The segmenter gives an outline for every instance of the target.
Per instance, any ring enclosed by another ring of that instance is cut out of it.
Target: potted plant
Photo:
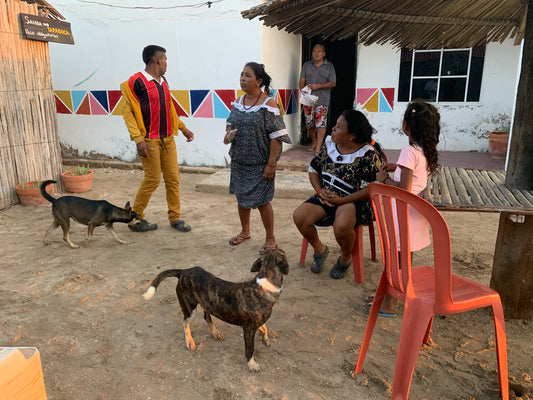
[[[92,186],[93,171],[89,169],[89,165],[85,166],[79,166],[74,170],[70,170],[62,173],[61,176],[64,183],[67,191],[73,193],[81,193],[86,192],[91,190]]]
[[[506,158],[509,136],[509,132],[501,130],[503,131],[495,131],[489,132],[489,152],[492,158],[497,159],[504,159]]]
[[[19,198],[22,205],[32,205],[47,204],[49,201],[42,197],[40,187],[42,183],[41,181],[27,181],[16,185],[16,192]],[[51,194],[53,190],[53,184],[46,186],[46,192]]]

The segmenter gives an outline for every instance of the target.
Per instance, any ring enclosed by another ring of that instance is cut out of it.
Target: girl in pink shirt
[[[409,139],[409,146],[402,149],[396,164],[390,163],[383,165],[376,178],[380,183],[397,186],[418,195],[426,188],[429,175],[435,173],[438,167],[438,156],[437,145],[439,141],[440,127],[440,115],[437,109],[431,104],[420,101],[414,101],[409,103],[405,112],[402,127],[405,134]],[[410,243],[411,251],[416,251],[428,246],[431,242],[429,232],[429,225],[426,219],[419,214],[415,209],[409,209]],[[388,295],[385,295],[379,315],[386,316],[396,316],[395,310],[397,303],[396,299]],[[363,306],[363,311],[368,312],[371,306],[371,302]],[[389,177],[389,172],[394,172],[393,178]]]

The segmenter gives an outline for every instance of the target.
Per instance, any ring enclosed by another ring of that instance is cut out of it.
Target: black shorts
[[[315,225],[320,226],[332,226],[335,219],[336,211],[339,205],[328,206],[322,203],[317,195],[314,195],[304,202],[307,203],[314,204],[322,207],[326,214],[326,217],[321,220],[316,222]],[[351,202],[354,206],[356,215],[356,223],[354,228],[361,224],[361,217],[362,213],[359,202]]]

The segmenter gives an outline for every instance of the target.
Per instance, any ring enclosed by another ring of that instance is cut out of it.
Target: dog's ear
[[[276,262],[280,270],[284,275],[288,275],[289,271],[289,266],[288,261],[286,255],[284,251],[280,249],[278,249],[275,254],[276,260]]]
[[[124,209],[128,211],[131,209],[130,202],[128,201],[125,206]]]
[[[260,268],[261,270],[262,262],[262,257],[260,257],[254,262],[251,268],[250,272],[259,272]]]

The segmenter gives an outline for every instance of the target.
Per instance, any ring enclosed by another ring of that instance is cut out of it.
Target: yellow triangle
[[[118,105],[117,103],[114,110],[112,113],[112,115],[123,115],[124,102],[125,102],[123,97],[121,97],[118,103]]]
[[[237,91],[237,98],[239,98],[239,97],[244,95],[245,93],[243,90],[239,89]]]
[[[368,100],[363,107],[363,109],[365,109],[370,112],[378,112],[379,108],[379,101],[378,103],[379,97],[379,91],[376,91]]]
[[[56,90],[54,92],[59,99],[66,105],[71,112],[73,112],[73,107],[72,103],[71,92],[66,90]]]
[[[189,91],[187,90],[171,90],[172,95],[187,114],[189,115],[191,114],[190,107],[190,102]]]

